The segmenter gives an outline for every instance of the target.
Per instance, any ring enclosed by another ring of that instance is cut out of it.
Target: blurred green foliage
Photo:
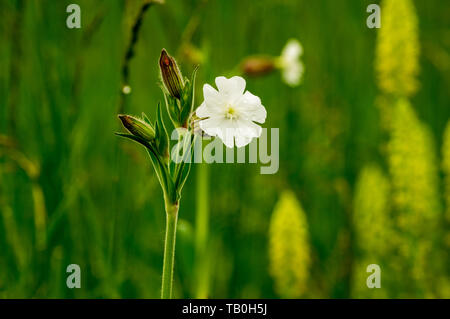
[[[383,296],[392,297],[450,297],[450,285],[429,289],[415,282],[426,271],[428,281],[448,282],[449,221],[433,219],[433,224],[426,223],[427,214],[443,216],[444,198],[450,198],[449,187],[441,187],[448,169],[448,153],[443,146],[443,133],[450,116],[450,3],[446,1],[413,1],[418,21],[420,53],[417,93],[403,106],[391,104],[377,108],[379,91],[374,70],[377,30],[366,28],[366,5],[379,1],[285,0],[166,0],[166,4],[151,6],[143,18],[140,32],[129,67],[130,95],[121,96],[123,62],[133,25],[144,1],[104,0],[97,1],[1,0],[0,5],[0,298],[45,298],[158,298],[160,287],[165,216],[161,192],[144,150],[113,136],[120,128],[117,114],[120,108],[131,114],[155,114],[157,102],[163,99],[159,87],[158,57],[163,47],[176,56],[184,74],[190,74],[196,64],[200,64],[197,82],[197,105],[202,101],[201,84],[214,82],[216,76],[237,74],[240,61],[254,53],[277,56],[289,38],[299,38],[304,48],[305,77],[300,88],[290,88],[283,83],[279,73],[274,72],[264,77],[247,79],[247,89],[260,97],[268,112],[265,127],[280,127],[280,171],[274,175],[259,175],[259,164],[213,164],[209,166],[210,235],[208,254],[211,261],[209,298],[278,298],[269,269],[268,232],[273,209],[283,190],[290,189],[300,201],[306,215],[311,266],[303,297],[335,298]],[[365,290],[365,263],[374,263],[391,241],[366,237],[354,217],[366,215],[370,234],[389,230],[378,221],[402,210],[407,221],[396,226],[400,237],[414,238],[413,245],[422,231],[441,236],[416,247],[405,248],[402,252],[418,252],[405,259],[395,253],[381,276],[389,283],[383,294],[373,296]],[[193,171],[185,187],[181,206],[175,270],[175,297],[193,297],[195,289],[194,266],[195,211],[203,198],[196,193],[196,164]],[[411,192],[405,203],[416,201],[419,208],[404,207],[396,199],[394,212],[379,212],[391,204],[355,202],[368,194],[370,200],[387,194],[387,179],[397,177],[390,142],[412,166],[401,166],[401,188]],[[397,124],[407,130],[391,140],[382,111],[388,107],[397,110]],[[65,24],[67,5],[74,2],[81,6],[82,29],[68,29]],[[82,289],[66,288],[66,266],[73,262],[82,268]],[[418,158],[423,158],[434,176],[422,177],[420,170],[410,175]],[[434,183],[429,196],[409,185],[427,183],[428,178]],[[431,270],[419,262],[430,255],[441,264]],[[409,126],[415,124],[410,136],[419,136],[420,143],[408,146]],[[442,158],[439,149],[447,155],[443,172],[436,157]],[[364,170],[354,191],[359,171],[374,162],[378,165]],[[419,219],[408,219],[410,209]],[[409,230],[408,223],[414,223],[415,230]]]

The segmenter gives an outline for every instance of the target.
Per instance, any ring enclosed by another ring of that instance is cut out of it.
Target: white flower
[[[199,123],[200,127],[207,135],[219,137],[227,147],[231,148],[235,145],[240,148],[250,143],[252,139],[261,136],[262,128],[253,122],[264,123],[267,115],[264,107],[261,103],[260,98],[245,90],[246,82],[242,77],[236,76],[229,79],[222,76],[215,79],[218,91],[208,84],[203,85],[204,102],[196,109],[196,115],[201,118]]]
[[[282,76],[285,83],[292,87],[297,86],[300,84],[304,69],[303,63],[299,60],[303,53],[303,48],[299,41],[295,39],[290,39],[285,46],[282,51],[281,56],[277,60],[277,65],[282,71]]]

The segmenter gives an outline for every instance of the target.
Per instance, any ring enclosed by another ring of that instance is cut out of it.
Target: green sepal
[[[115,132],[115,134],[121,137],[127,138],[132,140],[148,148],[149,147],[151,147],[151,145],[145,140],[137,136],[131,134],[118,132]]]
[[[176,128],[181,126],[180,119],[181,112],[180,111],[180,101],[172,96],[166,92],[164,92],[164,96],[167,110],[169,117],[173,124]]]

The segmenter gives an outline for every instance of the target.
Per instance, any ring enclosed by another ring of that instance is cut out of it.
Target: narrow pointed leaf
[[[144,121],[150,125],[152,125],[151,121],[149,119],[145,113],[143,112],[142,111],[142,116],[144,120]]]
[[[163,120],[160,103],[158,103],[157,112],[156,126],[158,131],[157,136],[158,150],[161,155],[168,161],[169,157],[169,139],[167,131]]]
[[[194,93],[196,76],[198,69],[198,65],[194,70],[192,74],[191,79],[190,81],[186,81],[186,85],[183,94],[182,102],[181,119],[182,124],[186,124],[189,119],[189,116],[192,114],[194,106],[194,99],[195,91]]]

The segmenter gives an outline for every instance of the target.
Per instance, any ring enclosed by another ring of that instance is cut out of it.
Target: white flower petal
[[[282,78],[285,83],[292,87],[298,86],[301,82],[304,70],[303,64],[300,60],[300,56],[303,54],[303,50],[302,46],[299,41],[295,39],[290,39],[287,43],[283,50],[280,58],[278,63],[278,67],[282,69]]]
[[[223,105],[224,103],[223,96],[215,89],[210,85],[206,83],[203,87],[204,100],[208,106],[208,107],[217,108]]]
[[[250,105],[261,105],[261,101],[260,98],[248,91],[245,92],[245,93],[239,101],[240,102]]]
[[[261,126],[260,126],[256,124],[250,120],[241,119],[237,121],[237,122],[239,134],[242,135],[252,138],[257,138],[261,136],[262,130]]]
[[[223,111],[223,107],[224,103],[223,96],[216,90],[208,84],[203,85],[204,102],[196,109],[196,115],[199,117],[210,117],[220,115]]]
[[[222,140],[222,127],[226,119],[224,118],[216,117],[212,117],[214,118],[210,118],[202,120],[199,123],[200,128],[207,134],[211,136],[219,136]]]
[[[212,106],[204,101],[196,110],[195,112],[197,116],[201,118],[208,117],[218,117],[222,116],[224,110],[218,107]]]
[[[221,136],[219,136],[223,142],[225,146],[229,148],[233,148],[234,146],[234,141],[236,134],[236,129],[232,127],[225,127],[223,128],[222,129]]]
[[[253,138],[251,137],[241,135],[237,134],[235,138],[235,143],[237,148],[243,147],[247,145],[251,142]]]
[[[243,119],[238,119],[240,120],[235,120],[228,123],[230,127],[224,128],[224,132],[222,140],[227,147],[233,147],[232,141],[234,140],[236,147],[241,147],[245,146],[251,142],[253,138],[261,136],[262,128],[258,125],[251,121]]]
[[[203,118],[203,117],[207,117],[211,116],[211,113],[207,107],[205,102],[203,102],[196,110],[195,112],[198,117]]]
[[[239,76],[235,76],[229,79],[225,77],[221,76],[220,77],[216,77],[215,82],[220,94],[226,99],[228,103],[232,103],[237,99],[243,94],[245,89],[246,83],[245,79]]]
[[[301,56],[303,52],[303,48],[300,42],[296,39],[290,39],[287,43],[282,51],[282,57],[284,60],[291,61],[296,60]]]
[[[260,123],[264,123],[267,115],[267,113],[264,107],[261,103],[261,99],[248,91],[237,101],[237,108],[240,113],[247,119]]]
[[[298,85],[300,84],[303,73],[303,65],[301,62],[297,61],[294,63],[292,63],[284,68],[282,74],[283,79],[285,83],[293,87]]]

